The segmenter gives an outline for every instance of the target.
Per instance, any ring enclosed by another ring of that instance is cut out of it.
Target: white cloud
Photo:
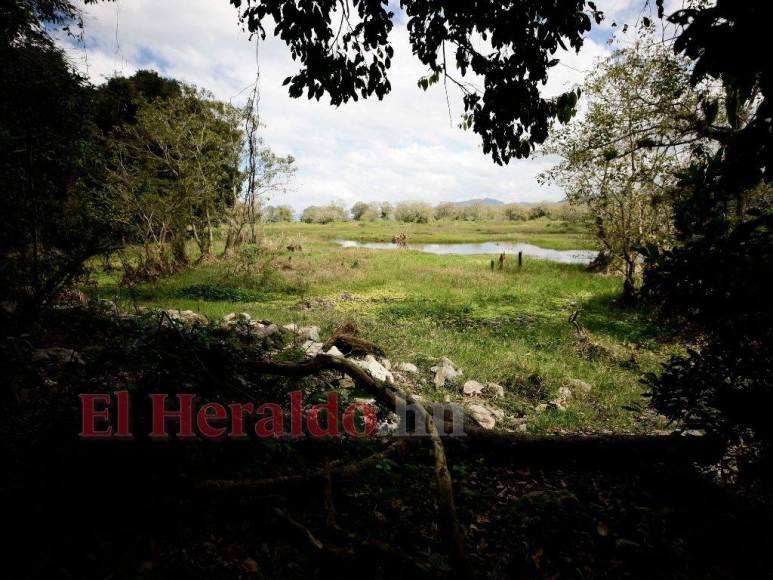
[[[289,99],[281,80],[298,69],[284,43],[272,37],[260,43],[261,115],[266,125],[262,136],[276,152],[295,156],[299,170],[293,189],[273,201],[290,204],[297,208],[337,200],[350,204],[359,199],[396,201],[418,199],[434,202],[489,196],[508,201],[559,200],[562,192],[536,183],[536,175],[551,164],[545,159],[513,160],[508,167],[498,167],[481,152],[479,137],[456,127],[462,104],[457,92],[449,85],[452,114],[450,121],[442,85],[435,85],[425,93],[415,83],[426,72],[411,53],[405,25],[397,25],[391,36],[396,52],[389,77],[394,90],[381,101],[370,99],[333,108],[325,102]],[[255,43],[238,27],[236,11],[224,0],[122,0],[85,7],[85,47],[69,47],[71,57],[97,83],[117,72],[129,75],[139,68],[153,68],[163,74],[205,87],[221,99],[243,101],[246,94],[234,97],[254,80],[256,72]],[[562,54],[562,64],[553,69],[545,94],[555,94],[579,83],[596,59],[608,53],[608,47],[589,38],[580,54]],[[617,0],[628,9],[636,0]]]

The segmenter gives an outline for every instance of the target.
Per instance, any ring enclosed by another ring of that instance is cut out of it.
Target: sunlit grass
[[[99,294],[106,298],[118,297],[123,303],[195,310],[214,320],[236,311],[280,323],[318,324],[326,335],[345,319],[356,322],[364,336],[383,346],[391,360],[415,362],[424,372],[424,395],[435,400],[457,395],[452,388],[437,390],[430,386],[428,367],[446,355],[465,371],[465,378],[504,384],[508,396],[498,404],[512,413],[527,414],[531,430],[589,430],[638,431],[653,428],[653,420],[627,408],[644,402],[640,380],[645,371],[654,370],[674,347],[658,339],[664,332],[641,311],[625,309],[616,303],[621,287],[620,278],[587,273],[582,266],[559,264],[526,257],[521,268],[512,260],[501,270],[490,271],[490,256],[441,256],[405,250],[371,250],[340,247],[331,240],[354,237],[355,229],[374,240],[387,234],[387,226],[365,227],[350,223],[319,226],[288,224],[267,226],[265,233],[273,246],[270,265],[257,273],[235,272],[234,263],[221,260],[192,267],[168,279],[127,290],[119,286],[120,273],[99,274]],[[523,237],[522,241],[538,244],[549,224],[526,223],[532,231],[510,231],[500,224],[436,224],[416,229],[412,235],[430,236],[433,227],[438,235],[420,241],[469,241]],[[537,413],[534,406],[553,397],[563,382],[574,377],[594,385],[589,398],[573,401],[568,410]],[[579,350],[573,327],[568,322],[569,314],[580,309],[580,320],[599,349],[592,356]],[[573,248],[583,234],[567,232],[553,247]],[[284,248],[287,240],[300,241],[304,250],[294,253]],[[486,227],[498,233],[487,238],[481,233]],[[310,302],[311,310],[299,306]]]

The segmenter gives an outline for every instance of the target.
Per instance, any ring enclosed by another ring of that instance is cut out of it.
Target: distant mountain
[[[457,202],[453,202],[453,206],[461,207],[479,204],[484,205],[504,205],[504,202],[496,199],[490,198],[478,198]]]

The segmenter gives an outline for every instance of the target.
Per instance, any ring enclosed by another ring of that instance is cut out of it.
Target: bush
[[[301,216],[301,221],[305,223],[312,223],[325,224],[337,221],[348,221],[348,214],[344,207],[337,204],[330,204],[325,206],[310,206],[304,209]]]
[[[423,202],[401,202],[396,206],[395,213],[395,219],[402,222],[421,223],[427,223],[431,221],[433,216],[433,209],[430,204]]]
[[[271,223],[288,222],[293,221],[294,213],[292,207],[285,205],[281,205],[279,206],[268,206],[264,209],[263,214],[264,220]]]

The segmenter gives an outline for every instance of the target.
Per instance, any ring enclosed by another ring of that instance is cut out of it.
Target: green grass
[[[273,224],[266,226],[267,233],[280,232],[288,236],[307,237],[330,240],[339,239],[349,239],[364,242],[389,242],[396,233],[405,232],[412,243],[470,243],[490,241],[494,240],[531,243],[545,248],[561,250],[566,249],[594,249],[594,244],[582,225],[542,218],[523,222],[491,221],[472,222],[458,221],[438,221],[427,224],[397,223],[389,221],[332,223],[323,225],[295,223],[287,224]]]
[[[392,361],[414,361],[424,372],[419,390],[430,400],[457,396],[453,388],[434,390],[428,368],[444,355],[464,369],[464,378],[504,384],[508,396],[496,403],[513,415],[526,414],[531,431],[644,431],[660,425],[650,413],[633,411],[629,407],[644,404],[640,380],[644,372],[654,370],[676,347],[659,339],[664,333],[644,312],[620,308],[616,301],[622,285],[619,278],[588,273],[580,266],[558,264],[526,257],[522,269],[512,262],[502,271],[489,269],[490,256],[440,256],[405,250],[343,249],[331,240],[344,238],[389,240],[397,228],[393,225],[348,223],[327,225],[283,224],[268,226],[265,232],[274,256],[269,267],[262,267],[268,257],[246,266],[220,261],[194,267],[155,284],[135,287],[130,299],[144,305],[195,310],[215,320],[235,310],[280,323],[318,324],[327,335],[342,321],[355,321],[364,336],[382,346]],[[556,223],[541,221],[523,223],[469,223],[433,224],[408,228],[411,241],[452,241],[517,240],[555,248],[589,247],[589,240],[580,232]],[[573,401],[566,411],[535,412],[534,406],[553,397],[564,381],[573,377],[594,385],[589,398]],[[580,347],[567,317],[577,308],[595,346],[590,353]],[[118,274],[98,274],[100,296],[128,301],[131,296],[117,286]],[[300,242],[304,250],[294,253],[283,249],[290,242]],[[311,309],[298,308],[303,301],[313,304]]]

